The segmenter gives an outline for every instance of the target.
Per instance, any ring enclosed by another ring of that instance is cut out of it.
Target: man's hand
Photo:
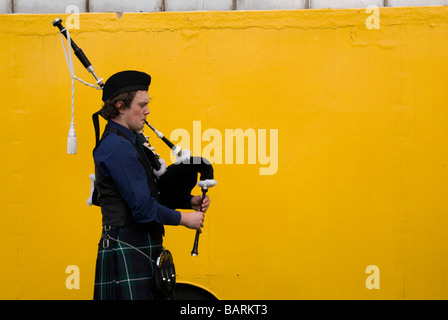
[[[181,217],[180,224],[188,228],[195,229],[201,232],[201,227],[203,227],[204,213],[199,211],[195,211],[197,212],[181,213]]]
[[[199,211],[206,212],[209,206],[210,202],[208,195],[205,196],[205,198],[204,202],[201,208],[202,196],[203,195],[199,195],[191,198],[191,205],[194,210]]]

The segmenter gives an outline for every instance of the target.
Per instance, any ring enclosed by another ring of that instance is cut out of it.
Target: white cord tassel
[[[93,204],[93,197],[95,178],[95,174],[90,174],[89,177],[91,181],[90,194],[89,198],[87,200],[87,205],[90,206]]]
[[[77,150],[77,140],[75,128],[75,123],[73,122],[71,122],[67,140],[67,154],[76,154]]]
[[[71,95],[72,93],[71,100],[71,120],[70,129],[68,134],[67,145],[67,154],[76,154],[77,150],[77,141],[75,129],[74,116],[74,72],[72,55],[71,50],[71,44],[70,35],[68,30],[66,30],[67,38],[67,51],[64,45],[62,34],[60,34],[66,60],[70,74],[71,78]]]
[[[85,85],[89,86],[98,90],[102,90],[102,88],[88,83],[79,78],[75,76],[74,71],[72,55],[72,51],[70,34],[68,29],[65,29],[67,37],[67,48],[65,47],[62,32],[60,32],[61,41],[64,53],[68,67],[71,78],[72,83],[71,84],[71,120],[70,129],[68,134],[67,147],[67,154],[76,154],[77,150],[77,141],[75,129],[74,116],[74,83],[76,79]],[[96,82],[98,83],[102,81],[102,78]]]

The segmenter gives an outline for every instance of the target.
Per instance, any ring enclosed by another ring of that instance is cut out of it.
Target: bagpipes
[[[215,186],[217,182],[214,178],[214,174],[213,167],[207,159],[200,157],[192,157],[189,150],[181,150],[180,146],[176,146],[170,141],[165,136],[146,121],[145,124],[170,148],[172,153],[176,156],[177,161],[167,167],[165,161],[157,155],[143,132],[137,134],[143,145],[145,153],[152,163],[153,171],[156,176],[162,204],[172,209],[180,208],[180,206],[190,201],[190,195],[193,188],[197,185],[201,188],[202,194],[202,201],[204,201],[209,188]],[[75,79],[100,90],[104,87],[103,80],[97,76],[92,65],[84,53],[71,38],[69,32],[62,24],[62,20],[59,17],[52,22],[53,26],[57,27],[62,35],[67,39],[68,45],[67,54],[63,43],[64,51],[72,78],[72,121],[69,133],[68,142],[68,151],[69,149],[70,139],[76,139],[76,135],[74,131],[73,114],[73,80]],[[83,65],[94,77],[98,86],[91,85],[74,76],[73,67],[71,61],[71,57],[70,46],[76,56]],[[197,256],[198,252],[199,230],[196,230],[195,238],[193,248],[191,252],[191,256]],[[87,204],[95,204],[94,185],[94,175],[90,175],[91,183],[91,195]],[[98,120],[94,122],[97,142],[99,138]],[[98,117],[99,111],[91,117]],[[198,182],[198,174],[200,174],[200,178]]]

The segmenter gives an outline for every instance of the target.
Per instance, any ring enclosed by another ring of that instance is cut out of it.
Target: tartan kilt
[[[105,230],[98,245],[98,250],[95,273],[94,296],[94,300],[150,300],[158,298],[153,281],[154,264],[144,255],[140,252],[122,243],[109,239],[108,247],[104,236]],[[115,227],[106,232],[113,238],[129,244],[143,252],[155,262],[158,255],[163,251],[162,240],[162,235],[158,236],[154,236],[147,232],[133,228],[125,227]]]

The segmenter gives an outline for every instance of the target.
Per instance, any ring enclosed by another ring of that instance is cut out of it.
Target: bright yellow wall
[[[151,74],[151,123],[168,136],[176,129],[186,129],[192,135],[190,149],[202,150],[210,143],[203,137],[201,147],[196,143],[207,129],[222,136],[222,164],[214,164],[218,185],[209,192],[212,201],[197,258],[190,257],[194,231],[169,226],[165,243],[174,254],[179,280],[204,286],[223,299],[448,299],[447,265],[448,115],[446,104],[448,96],[448,7],[380,8],[380,29],[369,30],[365,23],[370,14],[363,9],[345,10],[324,10],[124,14],[120,19],[114,14],[81,14],[80,29],[71,34],[92,62],[99,75],[105,78],[122,69],[141,69]],[[75,119],[78,142],[78,155],[66,155],[66,142],[70,119],[70,79],[57,31],[51,24],[56,15],[0,15],[2,115],[0,125],[2,156],[0,160],[2,217],[1,230],[0,299],[88,299],[92,297],[96,246],[100,233],[100,209],[86,206],[93,166],[91,152],[95,142],[90,115],[101,107],[100,93],[76,82]],[[272,175],[260,175],[261,162],[258,156],[255,163],[231,164],[224,159],[226,129],[278,130],[278,171]],[[67,290],[65,283],[69,264],[80,269],[80,289]],[[380,289],[366,289],[367,265],[380,267]],[[86,81],[94,82],[77,60],[74,72]],[[162,157],[169,158],[168,149],[148,131]],[[202,121],[199,134],[193,147],[193,121]]]

